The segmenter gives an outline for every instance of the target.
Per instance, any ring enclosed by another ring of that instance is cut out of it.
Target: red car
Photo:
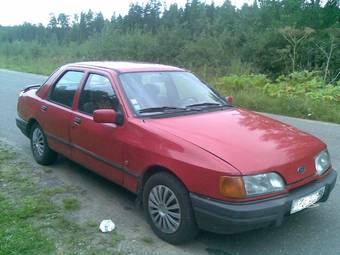
[[[65,65],[55,71],[42,86],[29,86],[21,92],[18,101],[17,125],[25,135],[29,137],[34,158],[39,164],[51,164],[59,153],[77,162],[135,193],[142,203],[148,220],[153,230],[161,239],[174,244],[182,243],[194,238],[199,228],[220,233],[234,233],[271,225],[280,225],[285,217],[308,207],[315,203],[326,201],[336,182],[337,173],[332,168],[326,145],[315,137],[282,123],[252,112],[232,106],[229,102],[193,74],[182,69],[165,65],[119,62],[86,62]]]

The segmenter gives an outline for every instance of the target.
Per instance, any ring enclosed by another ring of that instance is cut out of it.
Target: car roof
[[[148,63],[130,62],[124,62],[104,61],[93,61],[89,62],[82,62],[74,63],[66,65],[68,67],[73,66],[84,67],[101,68],[110,69],[120,73],[130,72],[151,71],[183,71],[183,69],[177,67],[159,64]]]

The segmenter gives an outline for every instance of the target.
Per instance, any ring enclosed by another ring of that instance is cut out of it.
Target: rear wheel
[[[188,192],[181,182],[174,176],[168,173],[162,172],[150,177],[145,184],[143,192],[143,205],[148,221],[156,235],[165,241],[174,244],[179,244],[187,242],[195,238],[198,232],[198,229],[194,217]]]
[[[46,137],[42,129],[39,124],[36,123],[32,125],[31,132],[31,148],[33,156],[37,163],[44,165],[47,165],[53,163],[57,157],[57,153],[51,149],[48,146]]]

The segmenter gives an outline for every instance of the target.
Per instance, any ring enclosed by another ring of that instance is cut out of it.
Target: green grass
[[[7,188],[1,191],[0,200],[0,255],[11,254],[48,254],[54,250],[53,242],[46,238],[46,237],[40,230],[40,226],[34,222],[44,215],[49,215],[55,211],[55,209],[47,197],[39,194],[34,194],[30,181],[17,175],[18,171],[14,165],[7,166],[6,163],[15,158],[15,153],[2,145],[0,147],[0,185]],[[18,196],[14,193],[10,194],[14,187],[20,189],[25,192],[31,192],[23,196]],[[18,166],[22,166],[21,162]]]
[[[1,212],[0,223],[0,254],[48,254],[54,250],[53,242],[47,239],[41,232],[38,227],[32,224],[32,216],[40,213],[45,209],[36,204],[35,200],[27,198],[24,200],[14,202],[0,195],[0,208]]]
[[[79,200],[75,198],[67,198],[63,199],[64,208],[68,210],[75,210],[80,208],[81,206],[81,204]]]
[[[4,163],[6,161],[13,159],[15,156],[15,152],[7,147],[4,147],[6,146],[0,144],[0,164]]]
[[[92,228],[95,227],[97,227],[99,225],[96,220],[92,219],[90,219],[86,221],[86,225]]]
[[[26,161],[20,160],[20,155],[16,155],[13,149],[5,145],[0,141],[0,230],[0,255],[5,255],[18,254],[22,255],[57,254],[115,254],[115,247],[120,241],[124,240],[124,236],[116,231],[114,233],[104,234],[100,233],[94,219],[91,220],[91,224],[87,223],[80,224],[71,217],[70,210],[81,210],[80,201],[77,197],[81,196],[82,192],[74,187],[67,186],[62,184],[57,181],[55,183],[44,184],[44,178],[50,179],[50,173],[46,173],[44,170],[33,166]],[[62,201],[61,205],[56,201]]]
[[[48,75],[59,66],[57,63],[53,63],[47,59],[25,59],[22,57],[17,57],[5,58],[2,56],[0,56],[0,67],[6,69],[14,70],[24,72],[38,74],[44,75]],[[65,63],[60,63],[60,65],[61,65]]]
[[[34,43],[21,41],[5,45],[0,45],[0,68],[2,68],[43,75],[49,75],[57,68],[62,65],[73,62],[92,60],[94,59],[90,56],[94,51],[89,51],[86,43],[82,44],[72,43],[64,47],[48,45],[42,46],[43,45],[38,46]],[[34,52],[40,52],[35,55]],[[10,48],[10,52],[6,51]]]
[[[272,97],[267,95],[263,92],[255,88],[250,87],[239,90],[237,89],[228,89],[227,87],[215,86],[216,89],[224,96],[231,95],[233,98],[233,105],[257,111],[277,114],[295,117],[329,122],[340,123],[340,105],[339,103],[308,99],[304,97],[288,97],[290,96]]]
[[[112,246],[116,246],[119,242],[125,239],[125,236],[121,234],[120,235],[117,231],[113,231],[112,234],[111,240]]]
[[[148,244],[152,244],[154,241],[151,237],[147,236],[144,236],[144,238],[143,236],[141,240],[145,243]]]

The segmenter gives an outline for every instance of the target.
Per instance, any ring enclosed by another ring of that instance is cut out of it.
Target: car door
[[[93,73],[89,73],[85,83],[80,92],[78,106],[77,110],[73,112],[71,123],[70,136],[71,142],[73,146],[72,151],[72,159],[107,178],[121,184],[123,181],[123,145],[120,139],[122,135],[124,127],[113,124],[99,123],[94,122],[93,117],[93,112],[98,109],[115,109],[117,112],[121,110],[116,94],[108,77],[102,74]]]
[[[54,83],[50,90],[46,100],[42,101],[40,108],[39,124],[41,125],[48,140],[49,146],[56,151],[68,157],[71,157],[70,137],[69,133],[70,123],[72,116],[72,107],[75,94],[84,76],[84,72],[80,71],[68,70],[61,74],[60,78]]]

